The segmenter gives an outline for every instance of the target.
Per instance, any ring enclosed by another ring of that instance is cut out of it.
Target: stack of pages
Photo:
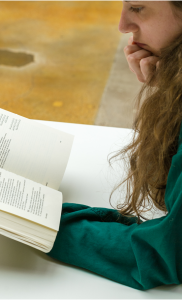
[[[59,229],[62,206],[62,194],[59,190],[60,184],[68,162],[73,142],[74,136],[39,123],[37,121],[28,119],[0,108],[0,233],[5,236],[26,244],[47,253],[52,249]]]

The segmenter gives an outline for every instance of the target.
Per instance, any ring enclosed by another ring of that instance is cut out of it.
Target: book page
[[[0,168],[4,169],[31,180],[54,189],[58,190],[67,165],[73,141],[74,136],[70,134],[66,133],[37,122],[12,113],[2,109],[0,109]]]
[[[2,169],[0,169],[0,210],[11,213],[34,222],[58,231],[60,222],[62,207],[62,193],[60,192],[27,179],[15,174]]]

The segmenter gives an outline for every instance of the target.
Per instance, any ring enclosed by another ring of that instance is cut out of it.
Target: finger
[[[138,45],[134,43],[136,42],[133,42],[133,36],[131,36],[128,41],[128,45],[134,45]],[[140,48],[142,47],[137,46]]]
[[[133,73],[135,73],[130,67],[129,68]]]
[[[139,81],[144,82],[145,80],[144,74],[143,76],[141,69],[140,64],[141,59],[143,59],[150,56],[150,52],[145,50],[141,50],[127,56],[127,59],[130,69],[133,70],[137,77]]]
[[[126,56],[129,58],[129,56],[130,56],[137,60],[141,60],[143,58],[150,56],[152,56],[152,52],[149,51],[141,48],[140,47],[138,51],[134,51],[133,53],[134,48],[133,47],[135,47],[134,44],[133,46],[129,46],[127,47],[131,47],[133,48],[127,48],[125,51]]]
[[[140,48],[136,45],[137,46],[133,46],[129,45],[130,46],[125,46],[124,49],[124,53],[127,61],[128,63],[128,58],[127,60],[128,55],[129,55],[135,52],[140,50],[142,48]],[[130,66],[129,62],[128,65],[129,63],[129,69],[134,73],[135,73]]]
[[[133,41],[133,36],[131,36],[128,41],[128,45],[132,45]]]
[[[128,45],[124,47],[124,53],[126,57],[130,54],[131,54],[138,51],[142,50],[142,48],[141,48],[135,44],[133,45]],[[143,50],[145,51],[144,48]]]
[[[158,61],[159,63],[159,58],[155,56],[150,56],[140,60],[140,66],[141,72],[143,75],[146,81],[149,75],[150,77],[156,68],[156,65]]]

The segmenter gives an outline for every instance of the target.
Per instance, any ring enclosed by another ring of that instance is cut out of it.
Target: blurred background
[[[128,43],[131,33],[121,34],[118,29],[119,22],[122,9],[122,1],[11,1],[0,1],[0,107],[4,109],[31,119],[104,126],[128,128],[132,128],[134,112],[134,100],[141,86],[136,77],[129,69],[123,50]]]

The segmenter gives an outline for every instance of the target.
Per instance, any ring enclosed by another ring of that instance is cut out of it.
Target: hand
[[[159,57],[153,55],[153,53],[140,47],[133,42],[133,36],[131,36],[128,41],[128,45],[124,48],[124,52],[131,71],[136,74],[137,77],[139,81],[145,83],[147,78],[154,70],[155,69],[159,67]]]

